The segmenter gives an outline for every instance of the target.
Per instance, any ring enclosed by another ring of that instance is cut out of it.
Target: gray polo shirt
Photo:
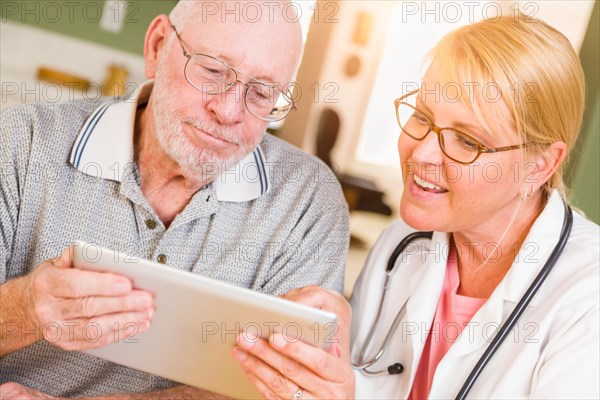
[[[257,149],[237,165],[197,192],[167,230],[140,191],[138,169],[133,160],[133,123],[138,102],[145,102],[152,88],[150,81],[130,99],[120,102],[110,99],[50,105],[29,104],[9,109],[1,114],[0,151],[0,283],[28,273],[43,261],[58,255],[64,248],[78,239],[140,257],[166,262],[170,266],[266,293],[281,294],[293,288],[314,284],[341,291],[349,236],[347,207],[335,176],[323,163],[267,133]],[[89,396],[106,394],[142,392],[174,386],[174,382],[104,361],[82,353],[63,351],[44,340],[0,359],[0,382],[14,381],[56,396]]]

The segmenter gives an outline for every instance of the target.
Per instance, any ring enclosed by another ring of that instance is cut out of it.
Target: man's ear
[[[535,155],[534,158],[536,169],[532,177],[535,181],[534,185],[536,190],[549,180],[552,176],[560,167],[566,158],[567,152],[567,147],[565,143],[561,141],[558,141],[551,144],[547,149],[540,153]]]
[[[146,77],[149,79],[153,79],[156,75],[157,70],[163,47],[169,34],[170,34],[172,30],[170,21],[167,15],[163,14],[158,16],[152,21],[147,30],[145,38],[144,51],[145,69]]]

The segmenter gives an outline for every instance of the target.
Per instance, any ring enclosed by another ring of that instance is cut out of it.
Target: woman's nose
[[[440,146],[438,135],[435,131],[430,131],[423,140],[418,141],[413,151],[412,158],[420,163],[436,164],[440,164],[444,161],[443,158],[443,153]]]

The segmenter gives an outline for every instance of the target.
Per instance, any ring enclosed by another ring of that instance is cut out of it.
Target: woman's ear
[[[536,168],[535,172],[531,178],[535,180],[534,184],[535,190],[539,189],[544,184],[545,184],[560,167],[566,158],[567,152],[567,147],[565,143],[561,141],[558,141],[553,143],[544,151],[534,156],[534,160]]]
[[[144,51],[145,69],[146,77],[149,79],[153,79],[156,75],[161,55],[161,51],[165,43],[168,36],[172,30],[170,21],[167,15],[162,14],[158,16],[152,21],[147,30],[145,38]]]

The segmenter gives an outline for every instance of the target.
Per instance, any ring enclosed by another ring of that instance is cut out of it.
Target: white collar
[[[117,171],[122,171],[125,165],[132,162],[134,123],[138,104],[146,102],[149,98],[153,87],[153,81],[148,81],[141,85],[128,99],[115,103],[108,103],[101,106],[92,113],[81,130],[75,142],[71,153],[70,162],[75,168],[91,176],[121,182],[121,174]],[[218,200],[229,202],[244,202],[254,200],[267,192],[270,187],[267,171],[262,151],[259,146],[237,164],[221,174],[213,182]]]

